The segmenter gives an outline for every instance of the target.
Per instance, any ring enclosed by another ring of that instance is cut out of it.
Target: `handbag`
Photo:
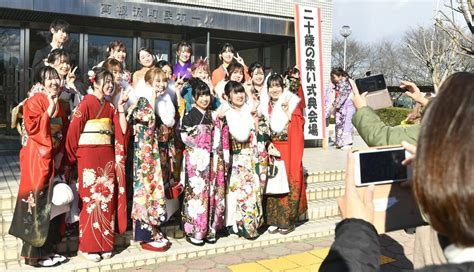
[[[273,160],[270,164],[268,168],[268,178],[265,190],[265,195],[285,194],[289,193],[289,187],[285,164],[283,160],[276,160],[274,157]]]
[[[175,199],[179,197],[184,190],[184,188],[182,184],[180,183],[174,183],[173,185],[169,185],[169,187],[165,189],[165,195],[167,199]]]
[[[166,216],[166,221],[167,221],[179,210],[180,206],[180,201],[179,197],[184,190],[184,186],[180,183],[177,182],[172,184],[172,180],[167,181],[164,186],[165,188],[165,194]]]
[[[74,200],[74,196],[73,192],[71,188],[65,181],[64,175],[59,175],[54,177],[53,181],[54,183],[52,197],[51,203],[52,202],[50,217],[52,219],[57,216],[61,214],[66,213],[70,211],[70,203]]]

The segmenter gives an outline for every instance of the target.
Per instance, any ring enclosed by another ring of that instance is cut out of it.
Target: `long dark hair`
[[[123,71],[123,67],[122,63],[117,60],[113,58],[107,58],[102,65],[103,68],[107,69],[107,70],[112,72],[114,67],[119,67],[121,72]]]
[[[227,50],[235,54],[235,51],[233,45],[227,42],[223,44],[219,53],[221,54],[227,51]]]
[[[138,63],[143,66],[140,61],[140,52],[144,51],[148,53],[152,56],[153,61],[152,65],[155,66],[156,64],[156,60],[152,50],[148,48],[144,47],[141,47],[137,52],[136,54]]]
[[[472,165],[474,158],[474,73],[460,72],[452,75],[442,84],[437,95],[429,104],[422,120],[421,129],[417,145],[417,149],[414,180],[413,184],[416,197],[423,211],[427,213],[431,224],[436,231],[449,237],[450,242],[461,247],[474,247],[474,169]]]
[[[89,77],[89,83],[92,89],[94,88],[94,83],[100,84],[100,82],[103,82],[105,78],[106,78],[109,76],[113,79],[113,74],[109,71],[103,67],[94,67],[92,71],[93,71],[94,75],[91,77]]]
[[[267,84],[267,88],[271,88],[269,87],[276,85],[275,83],[277,83],[277,85],[281,86],[282,89],[286,88],[285,87],[283,80],[283,79],[280,74],[274,73],[268,77]]]
[[[206,95],[211,96],[211,94],[209,86],[205,82],[198,78],[194,77],[193,77],[187,82],[191,85],[192,89],[192,95],[195,100],[196,100],[201,96]]]
[[[340,76],[349,77],[348,73],[342,68],[341,67],[337,67],[332,69],[330,74],[333,75]]]
[[[225,77],[225,80],[230,80],[231,76],[236,70],[240,70],[243,76],[241,82],[242,83],[246,82],[245,81],[245,69],[243,65],[237,62],[233,62],[233,63],[229,65],[227,69],[227,73]]]
[[[251,64],[250,65],[248,68],[248,72],[250,76],[251,77],[252,77],[254,72],[256,69],[260,69],[264,70],[264,69],[263,65],[259,62],[255,62]]]
[[[60,77],[56,69],[50,66],[46,66],[42,68],[41,69],[38,74],[37,81],[38,82],[42,84],[44,87],[46,79],[60,79]]]
[[[245,89],[243,85],[239,82],[235,81],[233,81],[232,80],[227,82],[224,88],[225,95],[229,98],[229,104],[230,102],[230,93],[232,92],[237,93],[244,92],[245,94]]]
[[[127,50],[125,45],[122,41],[118,40],[117,41],[113,41],[109,43],[107,50],[107,54],[106,58],[110,57],[113,50],[114,52],[115,48],[122,49],[123,49],[122,52],[123,50],[126,54]]]
[[[47,61],[50,64],[54,64],[56,61],[62,59],[60,58],[64,58],[69,64],[70,62],[70,56],[68,52],[63,49],[57,48],[50,52],[48,56]]]

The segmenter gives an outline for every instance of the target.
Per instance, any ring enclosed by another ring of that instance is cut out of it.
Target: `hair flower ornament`
[[[89,80],[92,84],[96,82],[96,75],[94,71],[90,70],[89,70],[87,74],[89,79]]]

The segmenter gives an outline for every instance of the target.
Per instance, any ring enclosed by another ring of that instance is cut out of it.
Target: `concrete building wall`
[[[332,0],[247,0],[243,0],[239,1],[233,0],[169,0],[167,3],[183,4],[207,8],[226,9],[239,12],[263,14],[269,16],[285,17],[289,19],[294,17],[294,5],[299,4],[303,6],[315,7],[320,8],[321,16],[322,43],[324,72],[324,81],[326,85],[328,83],[331,61],[332,27]]]

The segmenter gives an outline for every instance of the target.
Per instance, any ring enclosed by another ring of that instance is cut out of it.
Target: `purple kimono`
[[[331,83],[325,88],[324,93],[324,107],[325,111],[326,127],[328,127],[330,123],[330,120],[332,107],[334,95],[334,85]]]
[[[189,61],[182,65],[178,62],[173,66],[173,75],[176,79],[178,77],[178,73],[179,74],[181,78],[184,74],[184,78],[187,79],[191,78],[190,69],[191,71],[191,61]]]
[[[336,135],[335,144],[337,148],[341,148],[347,145],[351,145],[353,142],[352,134],[353,130],[353,126],[351,121],[355,111],[352,101],[349,97],[352,91],[350,83],[347,79],[343,79],[336,83],[335,86],[336,96],[333,105],[336,111],[336,118],[335,133]]]

